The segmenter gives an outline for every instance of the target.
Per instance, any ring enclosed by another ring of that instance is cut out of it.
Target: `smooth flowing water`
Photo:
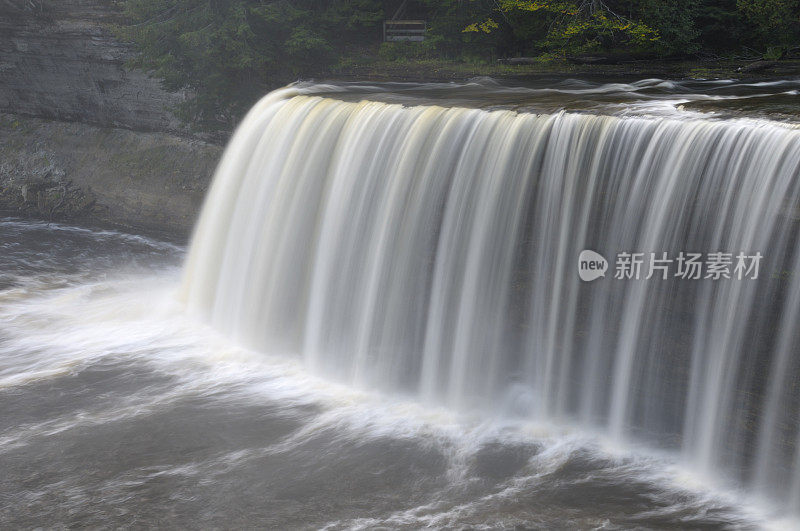
[[[765,88],[712,82],[702,90],[658,81],[594,86],[570,81],[555,88],[499,88],[484,82],[461,86],[296,85],[269,95],[252,110],[231,142],[218,169],[183,269],[183,248],[141,236],[15,220],[0,222],[0,405],[0,520],[15,528],[39,525],[360,528],[479,527],[614,528],[793,526],[800,503],[798,356],[800,131],[792,121],[767,120],[768,111],[724,120],[678,108],[690,102],[782,97],[800,86],[782,81]],[[712,252],[732,253],[728,279],[676,277],[681,253],[702,253],[707,275]],[[609,260],[605,277],[584,283],[578,276],[578,255],[588,248]],[[617,260],[622,253],[644,253],[640,279],[615,278]],[[761,257],[758,273],[736,269],[739,255]],[[673,261],[647,279],[650,254]]]

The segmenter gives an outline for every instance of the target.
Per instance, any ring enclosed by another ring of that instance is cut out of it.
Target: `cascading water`
[[[511,415],[583,425],[623,440],[634,439],[676,450],[695,467],[736,479],[792,511],[800,508],[800,357],[796,324],[800,318],[800,129],[764,121],[621,117],[567,113],[546,114],[343,101],[287,88],[269,95],[253,109],[232,140],[219,167],[190,250],[182,293],[190,309],[251,348],[301,356],[315,372],[360,385],[417,396],[421,401],[492,415]],[[622,252],[677,256],[682,252],[733,254],[763,255],[758,278],[685,279],[675,278],[614,279],[615,258]],[[577,275],[578,254],[587,248],[609,259],[607,277],[583,283]]]

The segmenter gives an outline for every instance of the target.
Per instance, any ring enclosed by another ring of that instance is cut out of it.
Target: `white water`
[[[116,527],[247,528],[257,524],[276,528],[373,529],[377,527],[415,529],[425,527],[506,529],[518,526],[552,528],[643,527],[675,526],[748,528],[768,518],[729,492],[711,491],[675,467],[669,458],[610,450],[579,431],[517,420],[482,419],[389,396],[365,392],[310,375],[298,360],[243,350],[209,328],[188,318],[173,298],[182,251],[174,245],[119,233],[4,219],[0,221],[2,285],[0,292],[0,516],[4,528]]]
[[[563,113],[548,115],[370,102],[350,103],[285,89],[269,95],[253,109],[232,140],[219,167],[191,247],[182,293],[191,310],[250,348],[298,356],[318,374],[365,387],[409,395],[423,402],[497,417],[510,416],[577,424],[623,441],[640,440],[677,451],[693,467],[707,474],[733,478],[791,512],[800,505],[800,400],[794,384],[800,372],[796,323],[800,313],[800,253],[796,253],[800,166],[800,130],[764,121],[626,118]],[[613,257],[619,252],[762,252],[760,280],[614,280]],[[612,262],[608,277],[585,285],[575,273],[580,250],[595,249]]]

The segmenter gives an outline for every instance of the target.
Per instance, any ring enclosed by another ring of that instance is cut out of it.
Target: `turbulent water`
[[[0,221],[0,519],[4,527],[117,526],[328,528],[533,528],[792,527],[800,504],[800,465],[797,331],[799,305],[800,131],[792,121],[766,120],[768,112],[724,120],[678,108],[689,102],[781,97],[800,85],[782,82],[762,87],[712,83],[701,91],[660,81],[605,85],[565,82],[552,88],[505,88],[483,82],[462,86],[299,85],[270,94],[252,110],[225,152],[185,262],[182,247],[142,236],[8,219]],[[618,254],[732,253],[731,279],[643,278],[614,279]],[[588,248],[608,258],[606,276],[586,283],[578,277],[578,255]],[[738,254],[762,255],[758,278],[736,278]]]

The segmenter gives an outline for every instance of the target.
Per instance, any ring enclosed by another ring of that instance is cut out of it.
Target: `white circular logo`
[[[608,268],[608,263],[604,257],[598,253],[590,250],[584,250],[579,254],[578,270],[580,278],[584,281],[588,282],[604,276],[606,271]]]

